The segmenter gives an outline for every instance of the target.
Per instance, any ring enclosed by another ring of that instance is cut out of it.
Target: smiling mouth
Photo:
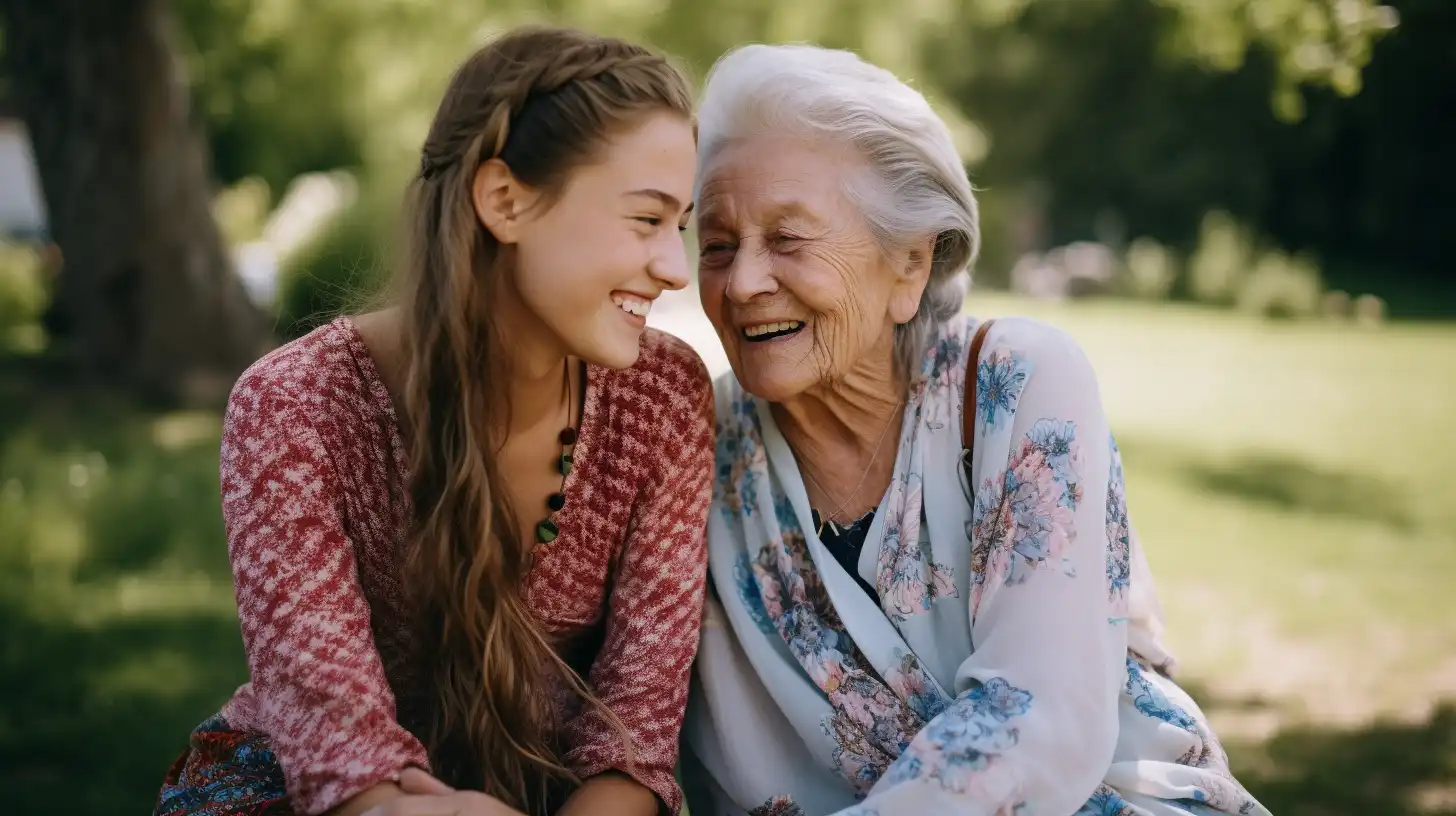
[[[650,312],[652,303],[642,298],[630,295],[616,294],[612,299],[615,305],[623,311],[641,318],[646,318]]]
[[[801,321],[781,321],[781,322],[765,324],[747,327],[741,330],[743,337],[749,342],[763,342],[793,335],[801,331],[807,325]]]

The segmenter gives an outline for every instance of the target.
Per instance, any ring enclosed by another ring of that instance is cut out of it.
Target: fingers
[[[407,794],[420,795],[447,795],[455,792],[453,788],[447,785],[420,768],[410,767],[403,770],[398,783],[400,788]]]

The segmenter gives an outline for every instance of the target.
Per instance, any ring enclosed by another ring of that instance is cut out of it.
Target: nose
[[[728,279],[725,294],[733,303],[746,304],[756,296],[777,292],[778,283],[767,260],[762,253],[755,252],[744,245],[735,256],[728,270]]]
[[[685,247],[679,235],[674,234],[661,251],[655,254],[648,267],[649,275],[666,290],[680,290],[686,287],[689,281],[689,273]]]

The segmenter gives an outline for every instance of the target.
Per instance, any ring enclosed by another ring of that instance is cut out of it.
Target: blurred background
[[[698,79],[724,50],[746,41],[808,40],[854,49],[922,88],[951,126],[982,199],[985,251],[967,308],[982,315],[1024,313],[1070,328],[1091,353],[1127,463],[1132,514],[1155,570],[1184,680],[1207,709],[1246,785],[1278,814],[1456,814],[1456,480],[1456,285],[1449,260],[1456,255],[1456,2],[1449,0],[500,0],[0,0],[0,783],[7,813],[145,813],[188,732],[246,679],[216,490],[220,406],[240,370],[267,349],[370,297],[386,278],[397,200],[450,69],[494,30],[544,19],[642,39],[670,52]],[[652,321],[689,339],[720,372],[722,352],[688,291],[654,309]]]

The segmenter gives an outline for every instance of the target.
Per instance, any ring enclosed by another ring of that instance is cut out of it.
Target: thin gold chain
[[[820,524],[816,530],[816,536],[822,535],[825,524],[838,517],[848,503],[858,494],[875,462],[887,436],[888,429],[893,423],[900,406],[898,404],[883,429],[871,458],[857,484],[846,499],[831,513],[825,516],[821,516]],[[833,502],[834,498],[830,492],[817,482],[807,469],[802,470],[816,488]]]

